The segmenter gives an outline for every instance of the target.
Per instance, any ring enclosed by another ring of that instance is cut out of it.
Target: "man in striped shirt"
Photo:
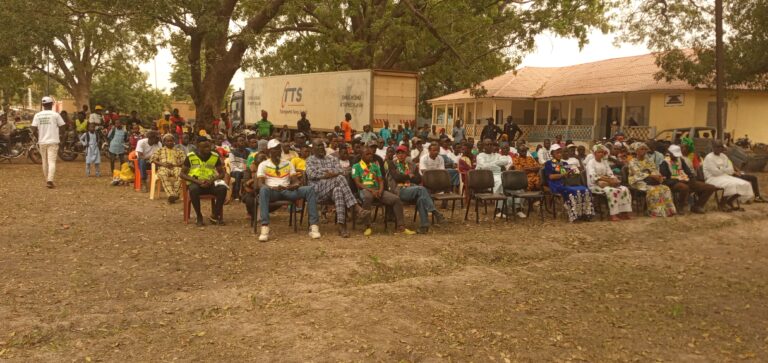
[[[309,235],[313,240],[321,237],[318,224],[319,220],[316,194],[313,188],[308,186],[302,186],[294,167],[288,160],[281,160],[282,149],[279,140],[271,139],[267,146],[269,158],[259,164],[256,175],[259,188],[259,209],[261,220],[261,230],[258,241],[264,242],[268,241],[270,231],[269,226],[269,206],[272,201],[286,200],[293,201],[304,199],[308,210],[310,229]]]

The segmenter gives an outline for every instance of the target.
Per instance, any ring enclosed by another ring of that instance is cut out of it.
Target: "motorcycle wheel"
[[[63,149],[59,150],[59,156],[62,160],[67,161],[73,161],[77,159],[78,154],[72,150],[70,149]]]
[[[42,164],[42,157],[38,149],[36,148],[31,148],[27,153],[27,155],[30,161],[36,164]]]

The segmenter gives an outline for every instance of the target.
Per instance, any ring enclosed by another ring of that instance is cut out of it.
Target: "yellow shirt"
[[[291,164],[293,164],[295,170],[300,171],[305,171],[306,169],[306,160],[302,158],[298,157],[295,157],[290,160]]]
[[[170,127],[170,122],[164,118],[160,118],[160,119],[156,121],[156,123],[158,130],[160,133],[164,133],[164,127],[168,127],[170,131],[169,125]]]

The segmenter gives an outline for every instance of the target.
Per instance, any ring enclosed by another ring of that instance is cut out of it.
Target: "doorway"
[[[601,120],[600,124],[603,131],[602,137],[610,138],[612,137],[611,133],[612,125],[614,121],[619,122],[621,115],[621,107],[610,107],[606,106],[601,109]]]

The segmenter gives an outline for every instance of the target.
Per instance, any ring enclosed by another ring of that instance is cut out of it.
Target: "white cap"
[[[168,111],[166,111],[162,114],[164,114],[164,116],[169,116],[172,114]]]
[[[270,139],[267,145],[267,149],[272,149],[281,145],[281,143],[279,140],[275,139]]]
[[[43,96],[41,103],[44,104],[50,104],[54,103],[54,102],[53,98],[49,96],[45,96],[44,98]]]
[[[561,149],[561,146],[557,143],[553,144],[552,144],[549,151],[551,152]]]
[[[674,145],[674,144],[669,146],[668,150],[673,156],[678,157],[683,157],[682,150],[681,152],[681,147],[678,145]]]

